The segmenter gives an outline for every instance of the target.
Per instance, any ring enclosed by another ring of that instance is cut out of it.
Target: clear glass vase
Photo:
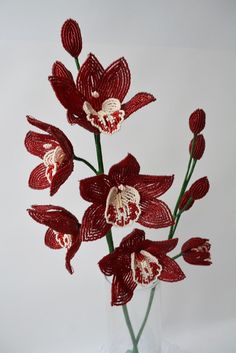
[[[125,306],[110,306],[111,285],[107,280],[106,290],[109,304],[107,311],[107,342],[106,353],[161,353],[161,346],[162,342],[161,335],[161,315],[160,284],[159,282],[154,286],[146,288],[136,288],[132,300]]]

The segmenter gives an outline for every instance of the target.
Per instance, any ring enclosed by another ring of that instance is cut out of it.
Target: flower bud
[[[198,134],[204,129],[205,125],[205,121],[206,119],[204,110],[200,109],[196,109],[190,116],[189,121],[189,125],[190,129],[193,133],[194,134]]]
[[[186,241],[183,245],[181,251],[184,259],[187,263],[195,265],[209,265],[213,262],[211,262],[210,251],[211,246],[209,242],[209,239],[205,239],[197,237],[189,239],[187,242]]]
[[[61,38],[62,44],[64,48],[69,54],[75,58],[78,57],[82,49],[82,39],[80,29],[78,24],[75,20],[69,19],[67,20],[66,20],[62,27],[61,32]]]
[[[192,156],[194,160],[200,160],[204,152],[205,148],[205,140],[203,135],[202,134],[195,136],[195,143],[193,148],[193,143],[194,139],[191,140],[189,147],[189,152],[192,153]]]
[[[188,191],[186,191],[182,197],[179,204],[179,209],[180,211],[184,211],[189,210],[192,206],[194,202],[194,200],[191,196],[190,192]],[[187,204],[187,208],[186,206]]]
[[[193,200],[197,200],[202,198],[206,195],[209,190],[210,185],[207,177],[203,177],[194,182],[190,188],[189,191],[190,194],[193,199]]]

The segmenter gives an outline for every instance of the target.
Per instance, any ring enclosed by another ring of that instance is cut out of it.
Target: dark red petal
[[[173,219],[172,214],[170,210],[166,204],[162,201],[158,200],[144,200],[146,201],[140,203],[141,209],[141,214],[137,222],[146,227],[153,228],[161,228],[168,227],[172,225],[173,225]]]
[[[190,252],[183,254],[184,261],[192,265],[208,266],[212,264],[212,263],[210,259],[210,254],[206,252],[202,253],[198,252]]]
[[[71,143],[65,134],[58,128],[54,126],[41,121],[34,118],[30,116],[27,116],[27,119],[29,123],[48,133],[58,142],[60,146],[63,150],[67,156],[67,158],[71,158],[73,155],[73,147]]]
[[[66,268],[70,274],[73,274],[73,269],[71,265],[71,261],[72,259],[75,255],[79,249],[82,241],[79,235],[75,236],[74,237],[72,246],[68,249],[66,254],[65,263]]]
[[[191,238],[182,245],[181,251],[182,253],[190,251],[191,249],[196,248],[200,246],[204,245],[204,243],[209,241],[209,239],[198,237],[195,237]]]
[[[207,177],[204,177],[199,179],[193,183],[189,190],[189,192],[191,196],[194,200],[197,200],[202,198],[208,193],[210,185],[208,180]]]
[[[113,275],[122,276],[131,270],[131,257],[130,252],[125,250],[124,248],[118,247],[111,253],[102,258],[99,262],[99,266],[101,270],[105,275],[109,276]]]
[[[129,179],[129,185],[133,187],[138,191],[140,195],[142,200],[154,198],[158,197],[165,193],[171,186],[173,182],[174,178],[174,176],[159,176],[139,175],[135,175]]]
[[[113,276],[112,287],[112,300],[111,304],[114,305],[118,306],[119,305],[123,305],[130,301],[133,295],[133,292],[137,285],[133,280],[132,272],[130,270],[126,275],[122,276]]]
[[[83,241],[91,241],[96,240],[106,235],[106,234],[111,228],[111,224],[107,224],[106,221],[104,214],[105,214],[105,205],[95,204],[93,204],[85,211],[82,222],[81,229],[81,236]]]
[[[129,89],[131,80],[130,72],[127,61],[122,57],[111,64],[105,71],[102,77],[102,79],[97,92],[101,93],[103,100],[110,98],[117,98],[121,103],[126,95]]]
[[[184,209],[184,211],[188,210],[193,206],[194,202],[190,193],[189,190],[185,192],[180,201],[179,206],[179,208],[182,212]],[[186,206],[187,204],[187,208]]]
[[[189,151],[191,155],[192,152],[192,155],[193,159],[198,160],[202,157],[205,150],[205,140],[203,135],[201,134],[199,135],[197,135],[195,139],[195,143],[194,148],[193,147],[193,138],[191,141],[189,147]],[[193,149],[193,151],[191,150]]]
[[[46,177],[46,168],[43,162],[33,169],[33,170],[30,175],[28,183],[31,188],[39,190],[45,189],[49,187],[51,185]]]
[[[46,232],[45,237],[44,241],[45,239],[45,245],[52,249],[60,249],[63,247],[59,244],[60,243],[56,241],[56,235],[53,229],[49,228],[48,229]]]
[[[193,133],[194,134],[198,134],[204,129],[205,125],[206,116],[204,110],[200,109],[196,109],[190,116],[189,121],[189,125],[190,129]]]
[[[76,116],[72,113],[68,111],[67,114],[67,119],[70,124],[77,124],[89,131],[93,133],[98,134],[99,132],[99,130],[91,125],[91,123],[86,119],[86,115],[84,111],[82,112],[81,112],[80,116]]]
[[[82,49],[82,41],[81,32],[78,24],[75,20],[71,19],[67,19],[69,20],[66,20],[62,27],[61,32],[61,38],[62,44],[64,48],[70,55],[74,57],[78,57]]]
[[[138,229],[134,229],[132,232],[122,239],[121,244],[120,242],[120,247],[123,248],[130,248],[134,247],[138,244],[144,241],[145,239],[145,232],[142,230]]]
[[[71,73],[61,62],[57,61],[53,64],[52,69],[52,75],[55,76],[56,76],[69,79],[70,80],[73,82],[73,77]]]
[[[77,86],[78,90],[86,99],[92,105],[94,109],[99,109],[96,103],[97,100],[101,105],[102,103],[99,98],[95,98],[92,96],[92,92],[97,91],[98,91],[98,86],[100,82],[102,76],[104,72],[104,70],[101,64],[96,57],[96,56],[90,53],[88,57],[81,67],[78,74],[77,81]]]
[[[138,174],[140,170],[140,166],[138,162],[134,156],[130,154],[128,154],[125,158],[118,163],[112,166],[109,171],[109,175],[113,180],[119,184],[125,183],[128,178],[129,180],[130,176],[132,176]]]
[[[138,93],[131,99],[127,102],[123,104],[122,103],[121,109],[125,111],[125,119],[129,117],[131,114],[148,104],[156,100],[156,98],[151,94],[143,92],[139,92],[141,93]]]
[[[158,258],[158,255],[161,254],[165,254],[173,250],[176,246],[178,242],[178,238],[174,238],[172,239],[161,241],[148,241],[147,246],[144,247],[144,249],[152,254]]]
[[[50,75],[49,80],[56,95],[61,104],[72,113],[79,115],[84,113],[83,108],[83,104],[85,100],[85,98],[78,92],[74,83],[71,79],[64,78],[64,77],[55,76],[51,76]]]
[[[163,256],[163,257],[159,259],[159,261],[162,266],[162,271],[159,277],[159,280],[170,282],[174,282],[182,280],[186,277],[185,276],[178,264],[172,259],[167,256]]]
[[[46,152],[50,150],[54,149],[59,145],[57,141],[51,136],[47,134],[42,134],[31,131],[29,131],[26,136],[25,141],[25,146],[28,151],[32,154],[41,158],[43,158]]]
[[[113,185],[112,185],[108,176],[103,174],[100,175],[84,179],[80,181],[80,193],[81,195],[86,201],[96,203],[101,203],[106,202],[106,199],[108,194],[110,190]]]
[[[76,217],[64,208],[58,206],[48,205],[33,205],[31,209],[28,209],[29,215],[36,221],[41,224],[43,224],[54,230],[66,234],[78,235],[80,225]]]
[[[113,251],[113,252],[105,256],[100,260],[98,264],[100,269],[106,276],[110,276],[114,274],[115,273],[114,268],[115,260],[116,262],[117,251]]]
[[[57,192],[60,187],[68,178],[72,172],[74,167],[74,165],[73,160],[69,160],[61,166],[59,168],[55,175],[53,176],[50,187],[50,196],[52,196]]]

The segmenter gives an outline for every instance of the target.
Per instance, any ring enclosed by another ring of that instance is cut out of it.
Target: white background
[[[235,92],[236,72],[236,1],[213,1],[171,0],[167,1],[80,1],[0,1],[0,5],[1,121],[1,235],[0,258],[1,283],[0,288],[0,353],[95,353],[100,343],[106,340],[105,328],[107,299],[104,295],[103,279],[96,262],[107,253],[105,240],[84,244],[74,260],[75,275],[71,276],[64,269],[64,251],[55,252],[45,247],[43,239],[46,228],[30,220],[25,211],[31,204],[54,204],[64,206],[81,218],[88,204],[79,197],[78,180],[90,175],[90,170],[77,163],[74,173],[52,200],[47,191],[28,190],[27,181],[29,173],[38,162],[37,158],[27,154],[22,143],[29,128],[24,115],[30,114],[40,119],[54,124],[63,129],[74,143],[76,154],[95,162],[95,152],[92,134],[76,126],[70,126],[66,121],[64,108],[58,102],[47,80],[53,62],[60,59],[75,75],[76,71],[72,58],[61,48],[59,36],[61,24],[70,16],[80,22],[84,43],[81,59],[82,63],[90,51],[95,53],[105,67],[120,56],[125,56],[129,63],[133,80],[127,99],[139,91],[149,91],[159,98],[156,102],[141,110],[127,120],[118,134],[103,138],[104,157],[106,169],[126,156],[127,152],[133,153],[141,164],[143,173],[158,174],[175,174],[175,183],[163,199],[173,208],[184,174],[188,157],[188,145],[191,135],[188,129],[188,115],[200,106],[207,112],[207,124],[204,133],[207,145],[204,157],[198,164],[193,180],[208,175],[212,187],[208,195],[183,217],[178,228],[180,243],[193,236],[209,237],[212,244],[213,265],[209,267],[195,267],[179,261],[187,277],[182,283],[164,284],[162,292],[163,322],[166,338],[191,353],[234,353],[236,349],[234,337],[236,320],[235,299],[235,260],[236,256],[235,223],[235,143],[236,96]],[[166,231],[151,230],[146,233],[153,239],[165,239]],[[116,245],[129,230],[115,231]]]

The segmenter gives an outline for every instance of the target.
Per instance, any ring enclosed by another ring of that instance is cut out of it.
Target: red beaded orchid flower
[[[168,207],[164,202],[157,199],[169,189],[172,184],[174,176],[157,176],[143,175],[139,174],[140,170],[140,166],[136,159],[130,153],[128,156],[120,162],[110,168],[108,175],[103,174],[98,176],[87,178],[80,181],[80,188],[81,196],[86,200],[93,203],[86,211],[82,220],[81,235],[84,241],[95,240],[104,236],[110,230],[113,225],[122,227],[131,224],[135,221],[146,227],[153,228],[161,228],[173,225],[173,218],[171,212]]]
[[[138,285],[145,286],[155,283],[159,280],[163,281],[174,282],[179,281],[185,278],[184,274],[177,263],[169,257],[165,255],[176,247],[178,240],[177,238],[163,241],[157,241],[145,240],[145,234],[143,230],[135,229],[122,240],[119,246],[111,254],[107,255],[99,261],[99,266],[102,272],[107,276],[113,276],[112,287],[112,305],[123,305],[130,301],[133,295],[134,290]]]
[[[121,58],[112,63],[107,69],[104,69],[94,54],[89,54],[88,58],[81,67],[75,84],[71,73],[65,67],[62,63],[57,62],[53,65],[52,74],[49,79],[58,99],[68,112],[68,121],[72,124],[78,124],[91,132],[98,134],[100,132],[108,134],[112,134],[120,129],[121,123],[133,113],[156,99],[152,95],[144,92],[136,94],[132,99],[125,103],[123,101],[129,89],[131,80],[130,71],[127,63],[125,59]]]
[[[73,171],[73,160],[74,154],[72,145],[63,132],[56,127],[35,119],[28,116],[27,119],[29,123],[46,132],[48,134],[43,134],[30,131],[27,134],[25,140],[25,146],[30,153],[39,157],[44,161],[41,163],[31,172],[29,180],[29,186],[34,189],[41,189],[50,188],[50,196],[54,195],[62,184],[64,183]]]
[[[71,265],[71,261],[74,256],[78,250],[81,244],[81,239],[79,233],[80,229],[80,225],[76,217],[64,208],[58,206],[48,205],[33,205],[31,209],[28,209],[29,215],[36,221],[47,226],[48,226],[45,236],[45,245],[53,249],[57,249],[66,248],[67,250],[65,261],[65,265],[70,274],[74,273]]]
[[[199,238],[201,237],[190,238],[187,242],[186,241],[183,245],[181,251],[184,259],[187,263],[195,265],[202,265],[206,266],[212,264],[211,260],[210,251],[211,246],[209,242],[209,239]]]

